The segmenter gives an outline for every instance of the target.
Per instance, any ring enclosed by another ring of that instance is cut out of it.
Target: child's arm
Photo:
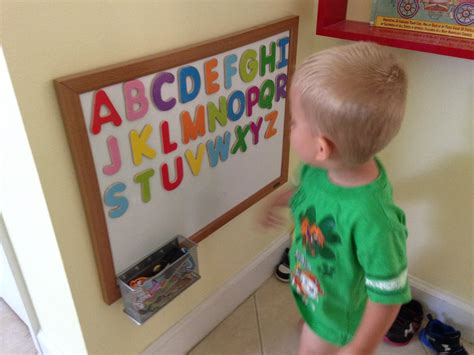
[[[366,355],[373,354],[383,337],[386,333],[393,323],[400,309],[401,305],[387,305],[373,302],[368,299],[362,320],[356,333],[351,343],[341,349],[339,353],[341,355]]]
[[[354,238],[356,246],[358,260],[364,271],[367,296],[366,308],[361,322],[352,342],[347,346],[347,350],[342,354],[372,354],[396,318],[402,304],[409,302],[411,298],[411,293],[408,278],[406,244],[407,231],[404,222],[404,213],[399,209],[392,209],[391,217],[388,221],[382,216],[372,217],[370,226],[363,224],[359,225],[359,232]],[[363,227],[368,227],[366,231]]]
[[[260,219],[260,224],[266,227],[273,227],[281,225],[284,223],[284,218],[281,217],[278,212],[278,208],[287,207],[290,200],[294,192],[294,187],[292,186],[290,187],[284,187],[279,191],[274,194],[270,199],[268,203],[265,207],[265,209]]]

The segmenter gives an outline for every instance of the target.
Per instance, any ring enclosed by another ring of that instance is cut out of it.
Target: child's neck
[[[379,170],[375,159],[370,159],[369,161],[363,164],[353,167],[342,166],[338,166],[332,167],[328,169],[328,174],[329,178],[334,184],[349,187],[360,186],[368,184],[376,179],[379,175]]]

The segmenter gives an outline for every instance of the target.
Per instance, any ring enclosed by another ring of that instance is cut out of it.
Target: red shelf
[[[474,40],[445,36],[410,31],[396,30],[370,26],[368,23],[346,20],[347,0],[319,0],[318,16],[316,34],[331,37],[357,41],[361,40],[377,42],[383,45],[437,54],[470,59],[474,59]]]

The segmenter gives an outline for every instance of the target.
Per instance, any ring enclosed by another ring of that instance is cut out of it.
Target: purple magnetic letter
[[[163,100],[161,93],[162,87],[164,83],[173,83],[175,79],[173,74],[168,72],[164,72],[156,76],[152,84],[152,95],[153,101],[158,109],[161,111],[166,111],[170,110],[175,106],[176,102],[176,98],[171,98],[167,101]]]

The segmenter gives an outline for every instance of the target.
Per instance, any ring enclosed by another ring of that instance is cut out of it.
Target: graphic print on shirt
[[[291,283],[295,290],[301,297],[304,303],[307,305],[309,304],[314,311],[315,307],[314,302],[309,302],[309,300],[316,301],[316,303],[319,299],[319,296],[324,294],[319,282],[316,276],[311,271],[311,266],[307,262],[303,254],[298,250],[297,250],[295,255],[296,259],[296,266],[294,270],[291,274]]]
[[[319,266],[318,267],[318,271],[321,276],[326,276],[332,278],[333,275],[335,271],[335,267],[330,265],[327,263],[323,263]]]
[[[335,230],[335,219],[331,216],[327,216],[322,219],[318,226],[316,223],[316,213],[315,208],[311,205],[304,213],[300,214],[300,220],[302,240],[303,246],[308,254],[314,257],[320,256],[322,259],[331,260],[337,258],[331,247],[332,244],[341,244],[341,239]]]

